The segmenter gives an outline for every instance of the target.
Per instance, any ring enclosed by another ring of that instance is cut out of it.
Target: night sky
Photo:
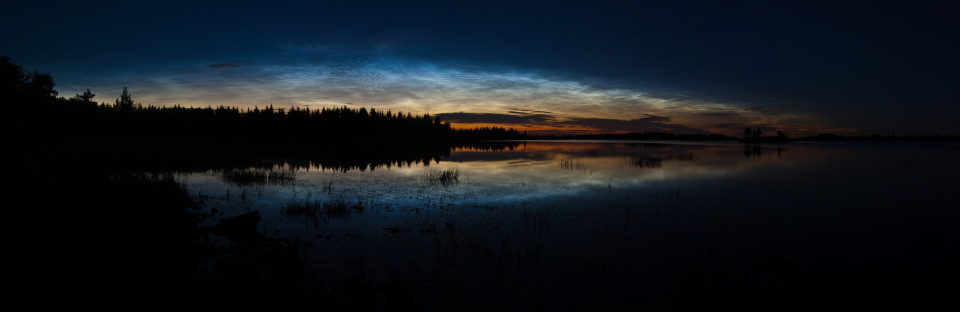
[[[550,2],[498,3],[491,1],[412,2],[403,1],[314,3],[229,1],[134,1],[18,1],[3,6],[1,53],[26,70],[52,74],[61,96],[69,97],[88,88],[97,94],[96,101],[112,104],[126,85],[136,101],[145,105],[317,107],[348,106],[437,115],[459,127],[496,124],[544,133],[642,131],[739,134],[746,125],[800,136],[821,133],[923,135],[960,133],[960,40],[960,5],[945,1],[920,1],[846,3],[798,1],[738,1]]]

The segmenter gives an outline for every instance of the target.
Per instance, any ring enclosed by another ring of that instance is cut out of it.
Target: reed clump
[[[359,203],[352,206],[341,200],[335,200],[330,202],[314,201],[294,201],[287,203],[286,207],[281,212],[283,215],[291,217],[314,217],[321,216],[326,219],[333,218],[345,218],[349,216],[354,212],[362,214],[364,210],[363,205]]]
[[[459,183],[459,178],[461,173],[459,169],[430,169],[424,173],[424,179],[432,183],[438,183],[444,185],[449,185]]]
[[[562,170],[585,170],[586,168],[583,161],[578,159],[568,158],[564,158],[559,160],[559,165]]]
[[[250,169],[229,169],[223,171],[221,175],[223,181],[241,186],[258,185],[265,185],[269,183],[276,184],[283,184],[295,181],[296,179],[296,175],[294,171],[282,170]]]

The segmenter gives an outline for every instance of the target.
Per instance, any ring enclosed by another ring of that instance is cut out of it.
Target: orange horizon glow
[[[523,131],[530,132],[589,132],[595,132],[598,130],[585,127],[561,127],[541,125],[502,124],[492,123],[456,123],[450,122],[452,129],[464,130],[468,130],[476,128],[493,127],[512,129],[523,132]]]

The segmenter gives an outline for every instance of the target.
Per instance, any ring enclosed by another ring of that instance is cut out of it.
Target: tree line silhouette
[[[314,109],[294,107],[289,109],[275,108],[272,104],[264,107],[245,108],[222,106],[201,108],[180,106],[164,107],[152,105],[133,104],[132,98],[125,87],[120,97],[113,106],[105,103],[93,104],[85,94],[66,100],[66,104],[86,105],[87,109],[72,109],[74,118],[87,118],[85,130],[101,137],[128,138],[192,137],[230,143],[264,143],[268,142],[349,146],[398,146],[444,144],[484,140],[501,140],[522,139],[525,135],[517,130],[500,127],[487,127],[468,129],[453,129],[448,122],[444,122],[437,116],[378,110],[374,108],[326,107]]]
[[[410,155],[426,151],[433,157],[454,146],[468,145],[485,140],[515,140],[525,138],[525,133],[501,127],[484,127],[468,129],[454,129],[438,116],[375,109],[342,107],[325,108],[279,108],[272,106],[245,108],[222,106],[201,108],[179,106],[165,107],[136,103],[133,96],[125,86],[113,104],[95,101],[97,96],[89,89],[70,98],[58,97],[52,75],[37,72],[28,73],[5,56],[0,59],[0,91],[14,108],[9,116],[12,125],[18,125],[16,142],[32,150],[39,150],[56,143],[74,143],[73,148],[95,149],[118,155],[132,151],[140,151],[146,154],[157,152],[192,151],[198,154],[228,154],[237,152],[310,153],[322,152],[327,155],[343,155],[374,152],[382,154],[406,154],[401,159],[424,158]]]

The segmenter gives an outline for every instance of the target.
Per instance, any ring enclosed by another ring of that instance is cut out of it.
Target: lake
[[[398,293],[414,306],[427,309],[547,309],[604,310],[635,309],[670,310],[711,306],[737,310],[810,308],[829,303],[853,306],[895,304],[914,306],[958,297],[959,234],[957,228],[960,145],[953,143],[798,143],[775,145],[746,145],[726,142],[534,141],[509,143],[499,148],[460,148],[436,159],[343,166],[306,162],[273,161],[247,168],[176,174],[176,178],[202,206],[208,226],[231,217],[256,211],[261,218],[255,230],[261,235],[298,242],[307,273],[303,286],[343,298],[372,299],[379,307]],[[213,235],[214,244],[236,246],[230,239]]]

